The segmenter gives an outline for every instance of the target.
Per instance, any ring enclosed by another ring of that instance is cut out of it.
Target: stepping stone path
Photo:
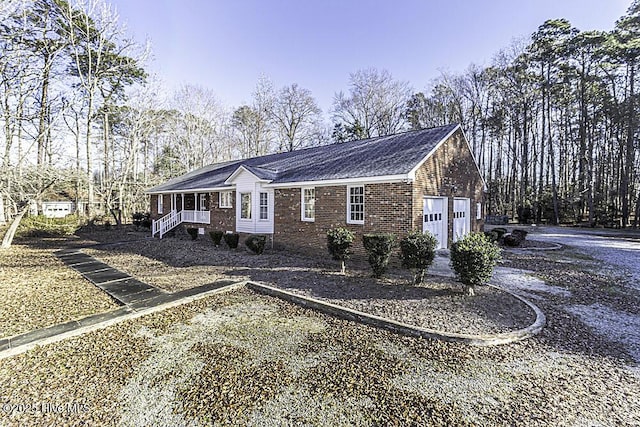
[[[85,278],[107,293],[120,304],[125,305],[137,303],[167,294],[166,292],[138,280],[127,274],[99,261],[92,257],[78,250],[62,250],[55,253],[67,265],[77,271]]]
[[[173,293],[170,293],[140,281],[127,274],[93,258],[77,249],[63,249],[54,254],[68,266],[77,271],[85,278],[112,297],[122,307],[108,312],[91,315],[80,319],[54,325],[0,340],[0,359],[12,355],[12,351],[18,348],[46,342],[90,327],[96,327],[134,315],[160,309],[166,304],[186,302],[193,298],[199,298],[222,288],[231,288],[238,283],[228,280],[222,280]]]

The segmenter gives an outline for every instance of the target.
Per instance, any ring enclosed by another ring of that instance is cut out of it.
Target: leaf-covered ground
[[[346,425],[562,425],[640,425],[640,376],[632,335],[617,336],[635,324],[639,296],[630,290],[623,278],[610,275],[592,259],[567,248],[549,253],[506,252],[504,266],[533,270],[531,280],[522,283],[523,289],[547,314],[548,324],[539,336],[511,345],[486,348],[404,337],[352,322],[336,319],[243,289],[190,303],[0,360],[0,425]],[[175,262],[166,251],[155,260],[164,265],[189,264],[183,252]],[[247,274],[246,267],[236,265],[237,277]],[[252,266],[253,273],[268,276],[260,267]],[[303,269],[293,273],[305,278]],[[623,324],[608,320],[629,320]],[[616,326],[607,333],[603,327]]]
[[[9,249],[0,251],[0,338],[18,334],[116,308],[117,304],[103,292],[84,279],[76,272],[68,268],[53,254],[54,248],[36,241],[13,244]]]
[[[534,339],[508,346],[482,348],[403,337],[362,325],[333,318],[244,290],[191,303],[38,349],[0,362],[0,389],[4,390],[2,425],[90,424],[123,425],[365,425],[631,425],[640,421],[640,402],[633,397],[640,393],[640,381],[614,358],[562,351],[546,340]],[[59,413],[21,412],[18,404],[35,404],[43,402],[84,410],[70,410]]]
[[[474,299],[465,296],[459,283],[451,278],[428,274],[421,286],[413,286],[410,271],[391,265],[383,279],[373,279],[369,266],[351,262],[346,275],[340,274],[334,262],[296,255],[286,251],[269,250],[258,257],[242,247],[235,250],[214,247],[208,238],[196,241],[167,238],[160,240],[143,240],[120,245],[84,250],[89,254],[145,282],[162,288],[171,292],[220,280],[253,280],[365,312],[412,325],[454,333],[489,334],[508,332],[527,327],[535,321],[535,313],[523,303],[508,294],[490,287],[478,287]],[[448,259],[437,257],[438,264],[448,264]]]

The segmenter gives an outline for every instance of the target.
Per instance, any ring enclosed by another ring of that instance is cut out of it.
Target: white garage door
[[[438,249],[447,247],[447,198],[435,197],[425,197],[423,211],[423,232],[428,231],[435,236],[438,241]]]
[[[453,238],[454,242],[460,239],[470,232],[470,199],[466,198],[455,198],[454,203],[453,234]]]

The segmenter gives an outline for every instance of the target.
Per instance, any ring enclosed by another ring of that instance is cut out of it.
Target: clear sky
[[[265,74],[278,87],[294,83],[311,90],[325,113],[331,106],[334,92],[348,89],[349,73],[369,67],[389,70],[395,78],[409,81],[415,90],[422,90],[442,69],[460,73],[471,63],[488,66],[495,53],[509,45],[513,39],[529,35],[548,18],[565,18],[581,30],[610,30],[630,5],[630,0],[353,0],[110,0],[133,37],[141,42],[149,38],[155,55],[150,67],[171,89],[187,82],[212,89],[226,106],[236,107],[248,101],[260,75]]]

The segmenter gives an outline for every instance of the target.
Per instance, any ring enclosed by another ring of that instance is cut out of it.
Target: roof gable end
[[[243,164],[238,167],[224,182],[224,184],[233,185],[237,178],[244,173],[249,174],[254,177],[256,181],[266,183],[270,183],[274,178],[268,179],[271,177],[267,176],[274,172],[267,169],[245,165]]]

